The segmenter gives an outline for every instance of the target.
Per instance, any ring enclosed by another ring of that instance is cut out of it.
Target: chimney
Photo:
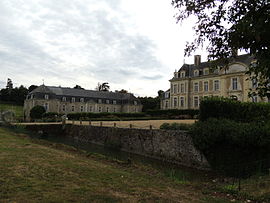
[[[195,55],[194,58],[194,65],[196,66],[200,65],[201,61],[201,55]]]

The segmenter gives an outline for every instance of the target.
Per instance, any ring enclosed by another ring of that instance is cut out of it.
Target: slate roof
[[[215,61],[209,61],[207,62],[202,62],[197,66],[193,64],[183,64],[183,65],[179,70],[178,72],[182,71],[186,71],[186,75],[192,77],[194,72],[194,70],[203,70],[203,69],[208,67],[209,68],[217,65],[222,67],[226,64],[221,62]],[[249,65],[254,58],[254,57],[248,54],[243,54],[245,55],[239,55],[233,58],[231,58],[229,59],[229,63],[238,62],[245,63],[243,64]]]
[[[108,99],[112,99],[131,100],[137,100],[137,99],[133,94],[129,93],[110,92],[108,91],[97,91],[91,90],[79,89],[63,87],[49,86],[42,85],[38,87],[28,94],[37,93],[44,93],[53,94],[57,96],[63,96],[78,97],[89,98]]]

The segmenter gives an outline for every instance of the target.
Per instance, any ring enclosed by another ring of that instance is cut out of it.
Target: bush
[[[30,115],[31,119],[41,119],[43,115],[46,111],[44,107],[42,106],[36,105],[38,106],[34,106],[30,111]]]
[[[265,122],[241,123],[226,119],[219,119],[211,118],[203,122],[200,121],[195,123],[192,127],[190,131],[195,147],[203,152],[213,169],[219,170],[226,173],[227,175],[238,176],[239,172],[241,176],[246,176],[250,175],[258,170],[259,166],[261,171],[270,167],[270,122],[266,123]]]
[[[197,115],[199,114],[199,110],[189,109],[182,109],[184,110],[176,109],[171,109],[167,110],[150,110],[145,113],[152,116],[157,116],[169,118],[186,119],[184,118],[188,119],[192,118]]]
[[[47,122],[51,122],[60,121],[62,120],[61,116],[62,118],[63,114],[60,114],[56,112],[46,112],[48,113],[44,113],[42,117],[42,120]]]
[[[144,117],[147,115],[144,113],[116,113],[103,112],[99,113],[71,113],[67,115],[68,119],[73,120],[81,120],[79,119],[86,120],[90,120],[99,118],[100,119],[121,120],[119,119],[122,118],[135,118]]]
[[[270,119],[270,104],[268,103],[258,103],[244,102],[236,101],[231,99],[218,97],[211,97],[209,98],[203,99],[200,104],[200,111],[199,118],[202,122],[210,118],[223,118],[241,122],[266,121]]]
[[[160,129],[169,130],[190,130],[190,129],[192,125],[192,124],[176,123],[170,123],[172,124],[167,123],[163,123],[160,127]]]

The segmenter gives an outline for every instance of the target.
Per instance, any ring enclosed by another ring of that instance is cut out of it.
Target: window
[[[93,111],[93,107],[91,106],[89,106],[89,112],[92,112]]]
[[[183,107],[184,107],[184,97],[180,97],[180,106]]]
[[[232,88],[233,90],[237,90],[238,89],[237,78],[232,78]]]
[[[185,76],[185,72],[181,72],[181,78],[184,78]]]
[[[46,111],[47,113],[49,109],[49,104],[47,102],[46,104],[45,102],[44,107]]]
[[[80,106],[80,112],[83,112],[84,110],[84,106]]]
[[[71,106],[71,111],[74,112],[75,110],[75,106]]]
[[[173,85],[173,93],[176,94],[177,89],[177,85],[175,85],[177,84]]]
[[[214,83],[214,91],[218,91],[220,87],[219,82],[219,80],[215,80]]]
[[[106,100],[106,104],[109,104],[111,102],[108,100]]]
[[[138,104],[137,101],[134,101],[134,105],[137,105]]]
[[[102,104],[100,103],[102,103],[102,99],[98,99],[98,103]]]
[[[184,93],[184,84],[180,84],[180,92],[183,93]]]
[[[257,95],[253,95],[255,96],[252,96],[252,102],[253,102],[257,103],[258,101]]]
[[[109,107],[107,107],[106,110],[106,112],[109,112]]]
[[[208,75],[209,73],[209,69],[207,68],[208,69],[204,69],[204,75]]]
[[[49,95],[45,94],[44,98],[47,100],[49,99]]]
[[[116,100],[113,100],[113,104],[116,104],[117,103]]]
[[[30,98],[33,99],[34,97],[34,95],[32,93]]]
[[[62,101],[65,102],[66,102],[66,97],[62,97]]]
[[[102,110],[102,108],[100,107],[98,109],[100,113]]]
[[[205,81],[204,84],[204,91],[206,91],[207,93],[208,89],[208,81]]]
[[[84,102],[84,98],[80,98],[80,102]]]
[[[198,92],[199,88],[199,85],[196,81],[194,84],[194,92]]]
[[[73,96],[71,101],[74,103],[75,101],[75,96],[74,98]]]
[[[258,87],[258,83],[256,78],[254,79],[252,79],[252,88],[257,88]]]
[[[194,107],[198,107],[199,105],[199,99],[196,95],[194,98]]]
[[[116,108],[114,106],[113,111],[114,112],[116,112]]]
[[[66,110],[66,106],[64,105],[62,105],[62,111],[65,112]]]
[[[199,71],[197,70],[194,71],[194,76],[197,77],[195,76],[199,76]]]
[[[177,107],[177,98],[174,98],[174,107]]]
[[[168,101],[166,101],[165,106],[165,108],[168,108]]]

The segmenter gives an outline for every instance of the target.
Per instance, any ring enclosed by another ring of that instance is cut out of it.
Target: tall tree
[[[103,82],[105,83],[98,83],[96,88],[94,88],[98,91],[109,91],[110,87],[108,82]]]
[[[80,85],[76,85],[75,84],[74,89],[85,89],[80,86]]]
[[[8,77],[7,82],[6,89],[10,90],[13,89],[13,83],[11,79],[9,78]]]
[[[255,57],[255,59],[249,68],[248,73],[252,79],[254,78],[258,79],[258,94],[261,96],[265,96],[270,97],[270,37],[270,5],[269,0],[237,0],[233,1],[229,0],[172,0],[172,5],[179,10],[176,15],[177,20],[181,22],[191,16],[195,16],[197,20],[194,26],[196,37],[193,42],[187,44],[185,51],[185,55],[188,55],[207,42],[206,48],[209,53],[209,59],[218,59],[228,64],[228,58],[233,57],[236,49],[244,50]]]
[[[28,91],[31,92],[39,86],[36,85],[31,85],[30,87],[29,85]]]

